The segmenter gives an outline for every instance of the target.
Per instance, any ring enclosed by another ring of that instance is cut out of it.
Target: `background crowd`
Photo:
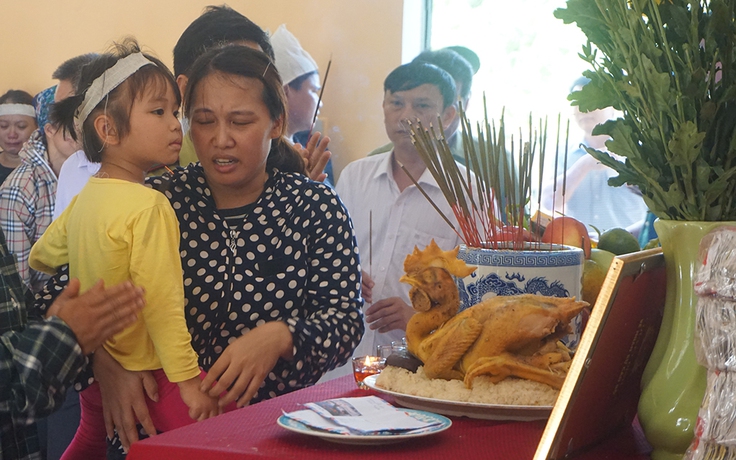
[[[2,458],[120,458],[143,433],[153,434],[348,373],[345,365],[354,354],[367,354],[402,337],[412,312],[407,286],[399,283],[405,255],[433,239],[446,250],[462,242],[414,185],[415,181],[441,205],[443,195],[412,144],[406,121],[421,121],[426,127],[440,120],[454,156],[462,164],[462,137],[459,133],[459,106],[471,104],[473,76],[482,64],[473,51],[459,46],[426,51],[388,73],[383,83],[382,107],[383,127],[390,142],[346,166],[335,184],[328,138],[317,131],[322,85],[333,84],[285,25],[270,34],[231,7],[209,7],[181,33],[173,50],[173,71],[129,40],[109,51],[74,56],[60,63],[51,77],[58,83],[33,97],[21,90],[8,91],[0,100],[0,172],[6,176],[0,186],[0,226],[3,236],[3,297],[0,303],[0,374],[4,374],[0,404]],[[160,343],[173,337],[175,352],[169,356]],[[597,187],[605,187],[603,179],[591,179]]]

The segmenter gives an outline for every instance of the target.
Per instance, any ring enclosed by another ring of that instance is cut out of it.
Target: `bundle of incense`
[[[457,228],[451,221],[429,197],[411,175],[404,169],[413,182],[467,246],[474,247],[522,249],[541,245],[535,241],[530,241],[530,234],[527,229],[531,227],[529,206],[534,202],[541,208],[541,192],[547,140],[547,120],[540,119],[538,127],[534,128],[530,113],[526,140],[521,128],[517,140],[512,135],[507,143],[503,112],[497,129],[495,122],[489,120],[486,110],[483,123],[477,123],[474,130],[461,105],[461,131],[466,171],[462,172],[452,155],[439,118],[437,129],[433,126],[425,127],[419,122],[409,124],[412,140],[427,168],[436,180],[458,223]],[[533,200],[531,187],[537,163],[539,179],[537,200]],[[559,144],[561,123],[558,115],[557,139]],[[556,161],[559,154],[559,146],[556,152]],[[566,138],[569,134],[569,123]]]

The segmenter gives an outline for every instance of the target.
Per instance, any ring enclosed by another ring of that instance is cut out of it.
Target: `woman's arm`
[[[289,286],[290,292],[302,291],[302,298],[281,299],[282,306],[274,302],[272,313],[280,312],[274,320],[253,327],[227,346],[210,369],[202,387],[211,389],[211,395],[219,394],[234,382],[236,386],[222,399],[221,405],[237,399],[239,405],[262,400],[313,384],[327,371],[347,361],[362,337],[364,327],[361,312],[360,284],[361,280],[357,251],[351,223],[347,213],[333,191],[324,185],[314,185],[309,188],[312,193],[302,202],[294,203],[293,209],[300,209],[299,222],[311,222],[308,226],[299,229],[302,238],[295,245],[307,256],[299,259],[305,270],[299,287]],[[298,303],[293,309],[284,307],[283,302]],[[217,378],[221,381],[214,388],[210,387]]]
[[[286,318],[286,323],[292,335],[293,345],[293,358],[291,362],[279,361],[273,371],[275,375],[283,376],[282,381],[295,381],[301,387],[314,383],[326,372],[348,361],[364,334],[364,326],[362,314],[361,279],[359,257],[351,220],[347,211],[333,190],[321,185],[310,199],[309,214],[303,217],[312,223],[303,233],[308,259],[307,284],[304,291],[304,314]]]
[[[237,399],[237,406],[242,407],[248,404],[255,395],[264,380],[280,358],[290,362],[293,357],[293,349],[292,336],[287,325],[280,321],[266,323],[253,329],[233,342],[226,348],[207,374],[201,385],[201,391],[209,391],[209,396],[216,397],[227,391],[221,398],[219,403],[220,407],[224,407]],[[216,380],[216,385],[212,386]]]
[[[138,432],[135,424],[139,421],[148,435],[156,435],[156,430],[150,417],[145,400],[145,394],[154,401],[158,401],[158,389],[155,379],[151,373],[147,371],[135,372],[126,370],[102,348],[95,355],[93,366],[95,379],[99,382],[102,400],[106,431],[109,438],[113,438],[115,429],[123,446],[127,451],[131,443],[138,440]]]

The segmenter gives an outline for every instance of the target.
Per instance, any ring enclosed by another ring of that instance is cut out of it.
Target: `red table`
[[[531,460],[544,428],[544,422],[503,422],[471,419],[464,417],[451,417],[453,424],[448,430],[434,435],[412,439],[396,444],[376,446],[355,446],[339,444],[285,430],[276,424],[277,418],[285,411],[298,410],[303,403],[341,397],[353,397],[377,394],[393,404],[393,397],[357,389],[351,375],[301,390],[153,437],[132,445],[128,460],[161,460],[168,459],[185,460],[269,458],[324,459],[367,458],[375,459],[378,453],[382,459],[442,459]],[[580,460],[648,460],[650,449],[639,427],[635,426],[576,458]]]

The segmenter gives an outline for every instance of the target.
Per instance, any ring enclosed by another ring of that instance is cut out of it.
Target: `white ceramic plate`
[[[420,433],[401,433],[370,435],[349,435],[330,433],[314,429],[302,423],[282,415],[277,420],[278,425],[288,430],[307,435],[315,436],[333,442],[347,444],[365,445],[376,444],[388,444],[402,442],[406,440],[438,433],[447,429],[451,426],[452,422],[447,418],[440,415],[419,410],[406,409],[405,412],[422,421],[429,422],[439,422],[439,424],[429,428],[428,430]]]
[[[553,406],[536,406],[500,405],[464,402],[436,399],[399,393],[378,387],[375,383],[378,375],[372,375],[364,379],[364,384],[375,391],[393,396],[397,404],[410,408],[419,409],[452,416],[464,416],[479,419],[517,421],[543,420],[548,418]]]

